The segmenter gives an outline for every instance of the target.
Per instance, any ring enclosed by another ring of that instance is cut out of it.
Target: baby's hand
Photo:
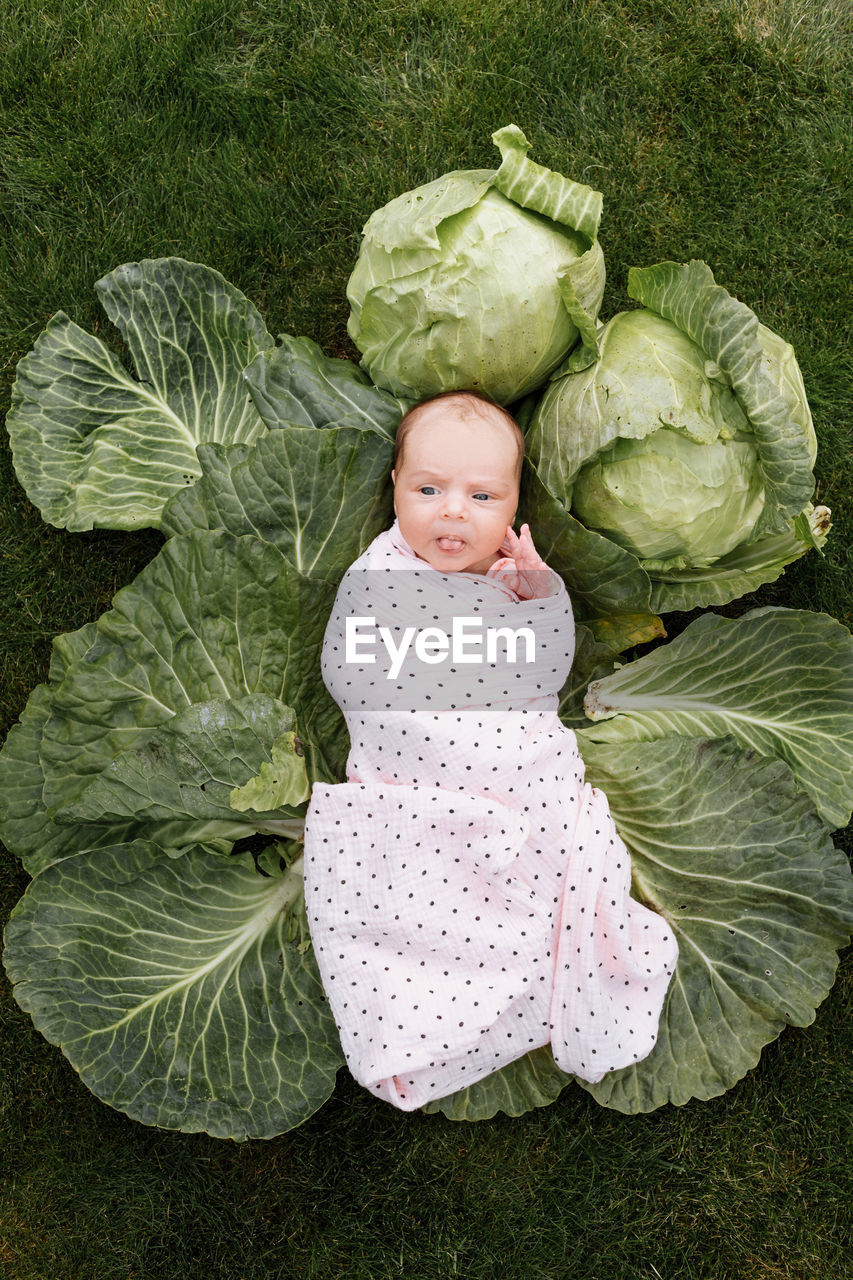
[[[528,524],[521,526],[520,536],[516,534],[509,525],[505,539],[500,549],[503,558],[495,562],[487,571],[489,576],[497,576],[522,599],[540,598],[552,594],[554,589],[551,572],[536,551]]]

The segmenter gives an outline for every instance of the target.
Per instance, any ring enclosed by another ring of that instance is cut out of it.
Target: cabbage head
[[[718,285],[704,262],[666,264],[629,273],[629,292],[647,307],[615,315],[598,333],[598,358],[584,368],[574,354],[552,379],[533,416],[528,433],[529,456],[548,492],[588,529],[595,531],[637,560],[652,582],[651,607],[661,610],[722,603],[777,577],[785,565],[821,540],[828,512],[810,507],[817,443],[802,378],[792,347]]]
[[[509,125],[492,135],[503,156],[499,169],[455,171],[398,197],[372,214],[365,227],[359,256],[346,290],[351,309],[347,330],[363,355],[362,365],[375,383],[399,396],[418,398],[449,389],[476,388],[507,404],[542,385],[580,337],[593,341],[605,280],[604,258],[597,237],[602,195],[528,160],[529,143],[517,126]]]

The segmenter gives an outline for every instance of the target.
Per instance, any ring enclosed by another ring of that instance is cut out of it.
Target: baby
[[[532,587],[551,587],[547,567],[535,551],[528,525],[523,525],[518,538],[511,527],[518,504],[524,438],[514,419],[503,408],[477,393],[450,392],[436,396],[409,411],[402,419],[396,437],[393,476],[395,509],[401,534],[418,557],[442,572],[502,573],[502,580],[521,596],[530,598]],[[542,570],[546,577],[537,583]]]
[[[325,633],[323,679],[345,715],[351,741],[346,784],[314,786],[305,832],[306,903],[314,950],[350,1070],[358,1081],[401,1109],[412,1109],[471,1084],[549,1042],[559,1067],[590,1082],[639,1060],[651,1051],[677,950],[665,921],[630,898],[630,857],[612,822],[605,795],[586,784],[574,734],[560,722],[556,706],[575,650],[572,612],[565,586],[538,556],[527,524],[514,534],[524,439],[510,414],[477,393],[455,392],[432,398],[406,413],[397,432],[393,477],[396,523],[374,541],[344,577]]]

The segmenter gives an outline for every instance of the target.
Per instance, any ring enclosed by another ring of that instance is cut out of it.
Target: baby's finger
[[[527,535],[526,550],[529,555],[529,562],[530,566],[538,570],[548,568],[537,551],[528,527],[527,528]]]
[[[539,558],[534,547],[528,526],[525,524],[522,528],[521,534],[515,558],[526,568],[536,567],[539,561]]]
[[[522,527],[521,534],[521,541],[536,555],[535,547],[529,525],[525,523]]]

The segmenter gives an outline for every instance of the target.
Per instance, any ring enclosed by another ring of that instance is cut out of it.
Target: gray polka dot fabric
[[[559,722],[556,697],[570,669],[574,636],[571,607],[562,583],[547,597],[520,602],[497,578],[435,571],[414,555],[396,527],[377,538],[344,577],[325,635],[323,677],[347,719],[351,742],[346,784],[314,786],[305,832],[306,905],[314,950],[350,1070],[359,1083],[406,1111],[473,1083],[529,1051],[550,1043],[559,1067],[588,1081],[645,1058],[655,1044],[662,1005],[677,958],[675,938],[664,920],[630,897],[630,857],[613,824],[605,795],[586,784],[574,734]],[[537,641],[533,663],[499,647],[491,662],[454,661],[454,652],[419,663],[411,643],[403,662],[399,660],[407,628],[431,628],[449,635],[459,616],[481,619],[484,626],[530,627]],[[362,618],[360,644],[347,648],[347,619]],[[389,646],[375,633],[384,625]]]

